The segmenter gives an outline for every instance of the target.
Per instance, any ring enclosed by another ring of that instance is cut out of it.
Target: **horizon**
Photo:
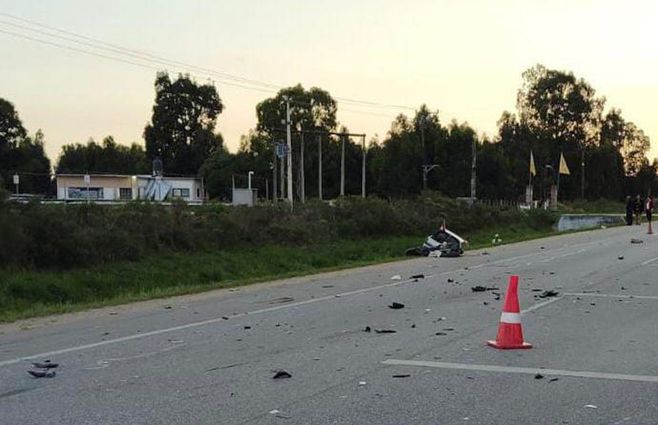
[[[409,117],[422,104],[437,112],[444,126],[453,120],[469,123],[479,135],[496,136],[497,122],[504,111],[516,112],[516,94],[522,83],[521,73],[538,62],[549,68],[567,71],[591,84],[598,96],[607,98],[606,109],[620,108],[625,119],[633,122],[652,139],[658,138],[658,124],[653,123],[650,105],[658,93],[658,48],[649,44],[658,34],[651,21],[658,7],[650,2],[636,2],[632,8],[612,2],[581,1],[574,5],[562,0],[549,5],[508,0],[494,5],[484,1],[463,3],[416,1],[412,7],[390,2],[302,4],[289,0],[259,4],[256,10],[247,2],[169,2],[167,7],[152,7],[157,1],[134,4],[126,0],[112,2],[70,0],[64,3],[50,0],[32,4],[0,0],[0,12],[153,55],[213,70],[217,89],[225,107],[216,127],[229,151],[236,152],[240,138],[256,125],[255,105],[278,91],[265,92],[267,86],[221,77],[219,72],[278,86],[301,85],[325,89],[335,98],[348,98],[377,104],[338,102],[338,121],[351,130],[384,139],[395,117],[402,112]],[[45,133],[46,152],[54,167],[64,144],[85,143],[90,137],[99,142],[110,134],[119,144],[143,143],[142,132],[152,113],[156,70],[67,50],[5,33],[1,33],[3,56],[11,59],[0,64],[4,77],[0,86],[0,96],[13,103],[30,135],[40,129]],[[28,24],[0,14],[0,29],[58,43],[65,43],[15,26]],[[167,69],[171,76],[186,71],[200,83],[208,77],[185,66]],[[658,146],[652,144],[648,157],[651,161],[658,156]],[[554,22],[562,23],[556,33]]]

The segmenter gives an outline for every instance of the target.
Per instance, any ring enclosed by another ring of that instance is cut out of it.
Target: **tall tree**
[[[150,166],[143,147],[135,143],[130,146],[117,144],[112,136],[108,136],[98,145],[92,138],[85,144],[72,144],[64,145],[56,167],[57,173],[104,173],[127,174],[142,174],[150,172]]]
[[[24,193],[46,193],[50,185],[50,173],[51,169],[50,162],[44,151],[44,135],[39,129],[33,137],[29,137],[12,103],[0,97],[0,184],[12,189],[13,175],[17,173],[20,179],[20,191]]]
[[[198,84],[187,75],[180,75],[173,82],[166,72],[159,72],[155,81],[156,97],[151,121],[146,127],[144,133],[147,157],[152,159],[159,155],[162,159],[165,174],[196,175],[206,158],[223,143],[221,135],[215,133],[216,119],[223,110],[223,104],[214,86],[209,84]]]

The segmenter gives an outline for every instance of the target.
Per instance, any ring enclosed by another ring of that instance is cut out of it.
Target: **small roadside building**
[[[162,202],[170,202],[175,199],[180,199],[190,203],[202,203],[205,198],[205,194],[202,179],[194,177],[175,177],[140,175],[97,174],[56,174],[57,200],[71,202],[89,201],[100,202],[125,202],[135,200],[140,200]]]

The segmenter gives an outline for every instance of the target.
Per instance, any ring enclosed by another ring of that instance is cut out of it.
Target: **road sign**
[[[277,143],[275,146],[275,152],[277,157],[279,158],[283,158],[287,156],[288,148],[286,144],[282,143]]]
[[[18,185],[19,183],[19,176],[18,174],[14,174],[13,177],[13,183],[14,185]]]
[[[84,183],[88,185],[90,184],[90,175],[84,175]]]

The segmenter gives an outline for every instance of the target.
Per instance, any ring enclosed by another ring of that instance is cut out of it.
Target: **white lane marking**
[[[542,302],[535,304],[524,310],[522,310],[521,314],[524,314],[535,310],[543,307],[559,300],[563,298],[561,297],[554,297]]]
[[[638,295],[616,294],[609,294],[591,293],[585,292],[583,293],[565,293],[562,295],[568,296],[589,297],[612,298],[639,299],[658,300],[658,296]]]
[[[590,371],[577,371],[541,368],[516,367],[455,363],[444,362],[424,361],[388,359],[381,362],[386,365],[412,366],[477,371],[501,373],[532,374],[537,374],[561,376],[598,379],[617,380],[640,382],[658,383],[658,376],[594,372]]]
[[[658,261],[658,257],[656,257],[645,261],[640,264],[643,266],[645,266],[652,263],[656,261]]]
[[[588,249],[584,248],[577,251],[570,252],[560,255],[552,257],[549,258],[541,261],[543,263],[549,262],[554,260],[582,253],[588,251],[586,250]]]
[[[6,360],[0,362],[0,367],[6,366],[18,363],[22,361],[54,356],[72,352],[85,350],[107,345],[144,338],[171,332],[223,322],[227,319],[219,317],[202,321],[141,333],[73,347]],[[325,301],[339,297],[354,295],[400,285],[412,282],[412,279],[407,279],[373,287],[364,288],[307,300],[270,307],[249,312],[240,313],[224,316],[230,319],[259,314]],[[426,278],[434,277],[434,275],[428,275]],[[452,272],[445,272],[441,274],[447,274]]]
[[[107,345],[129,341],[186,329],[198,327],[221,322],[226,319],[219,317],[216,318],[142,333],[130,335],[113,339],[46,352],[0,361],[0,367],[12,365],[27,360],[31,360],[95,348]],[[412,282],[412,279],[407,279],[377,286],[320,297],[294,303],[290,303],[249,312],[239,313],[227,316],[230,318],[237,318],[249,315],[260,314],[329,300],[339,297],[349,296],[401,285]],[[593,245],[597,242],[586,242],[582,243],[540,252],[502,259],[469,267],[470,270],[497,263],[516,260],[523,258],[545,254],[549,252],[561,251],[570,247]],[[462,271],[462,269],[456,269],[435,275],[430,275],[426,276],[427,279],[454,273]],[[522,312],[522,314],[554,301],[537,304]],[[599,243],[599,245],[605,245],[608,243]]]

